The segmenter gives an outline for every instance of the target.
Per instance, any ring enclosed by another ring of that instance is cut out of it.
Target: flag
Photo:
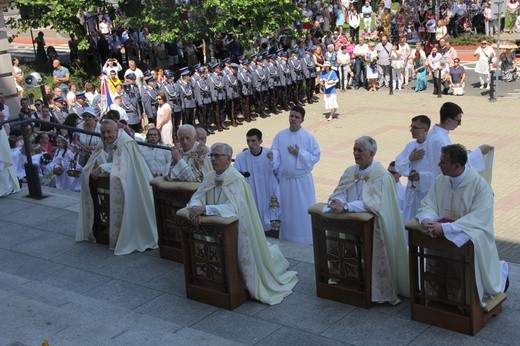
[[[113,103],[111,95],[107,77],[106,74],[102,74],[99,78],[101,79],[100,86],[100,93],[101,97],[100,104],[101,116],[102,116],[108,111],[111,104]]]

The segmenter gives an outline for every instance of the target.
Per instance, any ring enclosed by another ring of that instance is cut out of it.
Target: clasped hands
[[[434,238],[438,235],[439,235],[443,234],[442,225],[440,222],[434,222],[429,219],[426,219],[421,223],[424,228],[424,233],[425,233],[431,236],[430,237]]]
[[[204,214],[205,212],[205,207],[203,206],[194,206],[189,209],[189,218],[191,223],[196,226],[199,226],[200,222],[200,216]]]
[[[344,208],[345,204],[339,200],[337,199],[333,199],[328,203],[328,207],[335,213],[339,213],[344,211]]]

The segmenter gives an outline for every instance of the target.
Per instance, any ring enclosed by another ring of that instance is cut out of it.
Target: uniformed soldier
[[[229,114],[233,127],[236,127],[238,125],[242,125],[242,123],[237,116],[238,112],[238,108],[240,101],[240,84],[237,78],[237,71],[240,66],[234,62],[229,65],[229,73],[225,74],[225,79],[227,102],[228,114]]]
[[[277,63],[275,55],[269,55],[267,64],[265,66],[268,78],[269,100],[269,105],[270,111],[274,114],[278,114],[280,111],[276,108],[280,98],[281,85],[280,74],[281,73]]]
[[[223,59],[224,68],[222,69],[222,73],[224,76],[234,73],[231,70],[231,62],[230,58],[227,58]]]
[[[237,77],[240,84],[241,104],[242,111],[246,121],[247,122],[254,120],[251,114],[251,97],[253,94],[253,83],[252,76],[249,70],[249,60],[242,60],[241,66],[238,70]]]
[[[198,111],[197,115],[199,123],[202,125],[208,134],[214,134],[214,131],[210,127],[212,120],[212,115],[213,107],[211,95],[211,89],[209,81],[206,76],[206,69],[202,67],[198,71],[199,75],[199,79],[194,82],[194,90],[196,101],[197,101]]]
[[[52,100],[54,104],[50,106],[50,113],[61,125],[69,114],[67,107],[66,101],[60,96],[57,97]],[[82,113],[79,114],[81,116]]]
[[[292,86],[293,86],[292,91],[292,95],[293,101],[295,105],[301,105],[300,98],[300,93],[303,88],[304,75],[303,70],[303,64],[300,58],[299,54],[299,50],[295,48],[292,52],[290,59],[288,60],[288,64],[290,68],[291,72]]]
[[[80,92],[82,93],[77,93],[75,96],[75,100],[74,104],[70,107],[69,113],[73,113],[79,115],[83,114],[84,112],[84,108],[88,106],[87,100],[85,94],[86,93]]]
[[[191,81],[189,80],[191,79],[189,71],[187,69],[181,72],[181,79],[178,83],[180,89],[181,95],[182,108],[184,113],[183,124],[186,123],[192,125],[194,124],[194,118],[196,110],[196,100]]]
[[[306,93],[307,101],[309,104],[313,103],[313,95],[316,77],[316,66],[314,60],[314,54],[315,46],[310,46],[305,49],[304,66],[304,71],[306,83]]]
[[[214,108],[213,113],[215,117],[215,121],[217,126],[217,130],[220,131],[230,129],[225,125],[226,115],[226,87],[225,80],[221,72],[221,65],[218,63],[212,63],[208,65],[212,71],[208,75],[208,79],[210,83],[213,105]]]
[[[173,137],[175,142],[176,135],[182,119],[182,105],[181,92],[179,84],[175,82],[175,76],[172,70],[165,70],[164,72],[165,80],[162,85],[161,90],[165,95],[170,106],[172,111],[173,127]]]
[[[144,113],[150,123],[155,123],[156,119],[157,111],[158,106],[157,101],[158,90],[156,88],[156,82],[153,77],[149,77],[145,79],[145,83],[142,88],[141,92],[141,96],[143,107]]]
[[[288,105],[288,101],[291,89],[292,84],[291,69],[287,62],[287,54],[283,51],[279,54],[280,60],[279,58],[278,65],[281,72],[280,77],[282,88],[281,87],[280,99],[281,99],[280,103],[283,110],[289,111]]]
[[[268,76],[267,71],[264,66],[264,61],[263,56],[259,56],[261,57],[257,57],[256,67],[251,73],[253,77],[253,84],[255,95],[255,111],[263,118],[266,116],[264,111],[265,107],[265,100],[267,99],[268,83]]]
[[[141,133],[143,129],[142,130],[141,122],[143,118],[143,112],[137,85],[130,83],[123,83],[123,89],[124,91],[121,96],[122,106],[125,110],[127,114],[128,118],[128,124],[131,129],[137,133]]]

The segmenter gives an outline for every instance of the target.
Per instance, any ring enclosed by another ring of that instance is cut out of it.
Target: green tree
[[[251,43],[256,34],[264,35],[274,33],[281,29],[291,29],[294,21],[302,18],[298,9],[291,0],[193,0],[188,8],[184,5],[177,5],[175,0],[118,0],[121,11],[115,20],[119,24],[136,28],[145,27],[150,31],[149,39],[154,42],[170,42],[174,40],[211,39],[217,32],[233,34],[245,43]],[[94,13],[108,4],[105,0],[13,0],[13,4],[17,6],[22,14],[21,18],[8,20],[7,25],[22,32],[32,28],[51,27],[59,32],[74,33],[80,40],[80,49],[88,49],[88,44],[86,40],[86,31],[77,14],[83,11]]]

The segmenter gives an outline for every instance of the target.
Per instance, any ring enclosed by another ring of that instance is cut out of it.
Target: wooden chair
[[[238,217],[225,218],[216,216],[206,216],[200,217],[200,224],[197,228],[189,222],[189,211],[185,207],[177,212],[179,225],[181,232],[182,246],[187,298],[222,308],[232,310],[245,302],[248,296],[247,291],[238,268],[237,248],[238,236]]]
[[[172,182],[167,181],[162,177],[158,177],[153,179],[150,183],[153,189],[154,201],[158,234],[158,241],[160,257],[166,259],[182,263],[183,259],[180,229],[178,225],[178,218],[176,214],[178,210],[186,206],[194,192],[196,191],[200,184],[196,183],[180,182],[176,181]]]
[[[373,215],[369,213],[322,213],[325,203],[318,203],[308,209],[312,220],[313,241],[317,296],[365,308],[369,308],[372,304],[371,294],[373,231]]]
[[[424,232],[423,226],[415,219],[408,221],[405,227],[409,234],[409,247],[411,310],[412,319],[418,321],[463,333],[473,335],[477,334],[488,320],[502,312],[502,302],[508,297],[504,292],[484,300],[485,308],[481,307],[475,282],[475,267],[474,248],[471,240],[460,248],[442,236],[432,238]]]
[[[93,234],[96,239],[96,242],[102,244],[109,245],[109,230],[110,208],[110,174],[102,173],[95,179],[89,178],[89,185],[91,196],[93,200],[94,211]]]

